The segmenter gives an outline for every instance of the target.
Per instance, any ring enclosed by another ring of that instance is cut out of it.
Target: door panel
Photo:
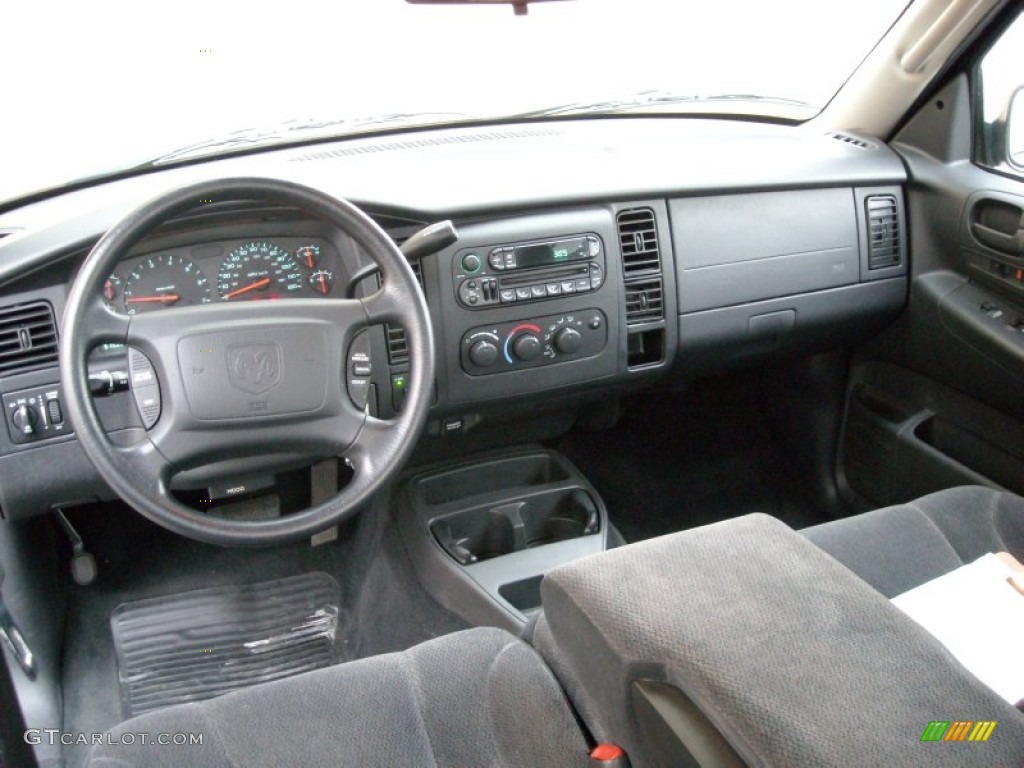
[[[911,289],[907,309],[894,325],[854,354],[839,454],[839,485],[845,499],[858,510],[911,500],[925,493],[963,484],[981,484],[1024,492],[1024,181],[985,169],[972,163],[972,123],[967,76],[961,75],[924,105],[893,143],[908,167],[907,199],[910,234]]]

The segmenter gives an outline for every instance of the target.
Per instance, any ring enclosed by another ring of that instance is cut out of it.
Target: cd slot
[[[565,280],[588,277],[590,273],[590,268],[587,263],[576,266],[563,268],[535,270],[500,276],[499,283],[501,287],[512,288],[543,282]]]

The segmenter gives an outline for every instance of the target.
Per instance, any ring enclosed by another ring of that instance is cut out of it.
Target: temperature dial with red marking
[[[333,272],[323,269],[315,270],[310,276],[309,281],[310,286],[318,293],[325,295],[329,293],[334,284],[335,279]]]
[[[514,364],[515,359],[526,362],[536,359],[543,351],[543,345],[540,338],[542,330],[539,326],[531,323],[524,323],[512,328],[507,337],[504,344],[504,356],[509,364]]]

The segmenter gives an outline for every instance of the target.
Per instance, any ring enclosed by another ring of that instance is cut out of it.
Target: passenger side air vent
[[[0,308],[0,376],[30,371],[50,366],[57,362],[57,331],[51,306],[44,301]]]
[[[866,198],[865,202],[869,239],[869,248],[868,265],[871,270],[894,266],[900,264],[901,242],[901,234],[897,201],[894,195],[874,195]]]

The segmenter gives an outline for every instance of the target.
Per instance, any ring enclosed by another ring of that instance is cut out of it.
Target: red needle
[[[162,294],[160,295],[137,297],[129,297],[125,299],[126,303],[147,303],[154,302],[173,303],[179,301],[180,297],[175,294]]]
[[[264,277],[249,284],[223,295],[225,300],[230,299],[248,292],[254,290],[266,287],[270,284],[271,280],[269,277]]]
[[[327,292],[326,277],[322,272],[319,276],[320,290],[322,294],[326,294]]]

